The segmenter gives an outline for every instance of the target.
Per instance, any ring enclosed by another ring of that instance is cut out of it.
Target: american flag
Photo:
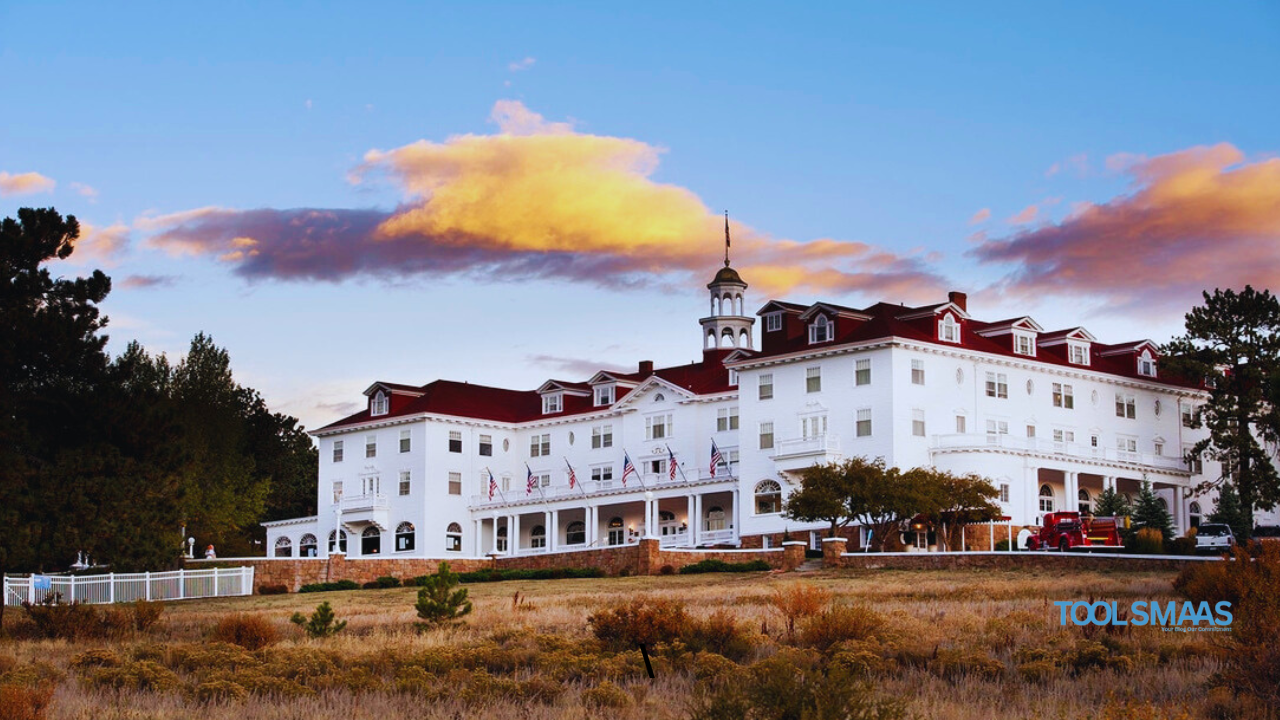
[[[536,482],[531,470],[526,463],[527,473],[527,495],[531,495],[534,490],[536,486]]]
[[[627,454],[624,450],[624,465],[621,480],[624,487],[625,487],[628,474],[634,474],[638,476],[637,470]]]
[[[711,448],[710,471],[712,479],[716,476],[718,465],[722,463],[724,459],[713,438]]]
[[[576,474],[571,464],[569,464],[566,457],[566,462],[568,469],[569,486],[572,490],[576,485]]]
[[[489,482],[488,491],[488,497],[491,501],[497,488],[497,484],[495,479],[491,471],[487,469]]]
[[[673,452],[668,445],[667,448],[669,453],[668,466],[669,480],[674,481],[678,468],[678,466]]]

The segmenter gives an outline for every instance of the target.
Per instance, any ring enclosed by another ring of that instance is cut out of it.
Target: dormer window
[[[609,385],[603,385],[595,387],[595,407],[611,405],[615,400],[615,386],[611,384]]]
[[[1157,376],[1156,361],[1149,351],[1144,351],[1138,359],[1138,374],[1153,378]]]
[[[384,415],[389,412],[389,403],[388,398],[384,392],[380,390],[374,396],[371,402],[371,416],[377,416]]]
[[[543,395],[543,414],[551,414],[560,412],[562,409],[562,393]]]
[[[956,343],[960,343],[960,327],[954,316],[948,313],[943,318],[938,325],[938,339],[944,342]]]
[[[765,332],[771,332],[781,330],[783,325],[782,318],[782,313],[778,312],[765,314]]]
[[[1086,366],[1090,364],[1089,349],[1089,345],[1082,343],[1069,343],[1069,361],[1073,364],[1082,365]]]
[[[819,315],[815,321],[809,325],[809,340],[810,344],[822,343],[830,340],[832,335],[831,324],[829,320],[823,315]]]
[[[1035,342],[1035,337],[1027,333],[1014,333],[1014,351],[1016,354],[1034,357],[1036,353]]]

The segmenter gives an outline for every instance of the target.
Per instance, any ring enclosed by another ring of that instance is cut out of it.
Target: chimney
[[[959,307],[963,311],[967,311],[967,294],[962,292],[952,291],[948,293],[949,301]]]
[[[646,378],[652,375],[654,370],[653,361],[649,360],[639,361],[638,369],[639,373],[642,378]]]

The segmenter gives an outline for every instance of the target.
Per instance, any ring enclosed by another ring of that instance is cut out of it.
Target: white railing
[[[389,510],[390,504],[388,497],[382,494],[366,494],[355,496],[345,496],[341,499],[340,506],[344,512],[378,510]]]
[[[704,531],[699,533],[699,545],[732,544],[737,543],[737,537],[734,530],[730,529],[726,530]]]
[[[840,448],[838,435],[833,434],[824,434],[813,436],[778,440],[774,454],[774,458],[832,453],[838,453]]]
[[[253,593],[254,567],[246,566],[235,568],[219,568],[86,576],[4,576],[3,581],[3,600],[6,605],[17,606],[25,602],[38,603],[55,594],[65,603],[106,604],[139,600],[168,601],[212,597],[247,596]]]
[[[684,547],[689,545],[689,532],[686,530],[659,536],[660,543],[660,547],[666,548],[671,547]]]
[[[667,474],[645,474],[642,481],[634,476],[629,476],[625,487],[619,477],[609,481],[580,480],[577,486],[571,488],[566,484],[535,488],[531,494],[523,486],[515,490],[500,492],[495,491],[492,500],[487,494],[471,496],[470,508],[493,507],[528,504],[539,504],[545,501],[556,501],[574,499],[589,500],[596,496],[665,489],[697,484],[702,485],[713,483],[736,483],[736,476],[723,473],[712,479],[708,473],[697,473],[686,469],[686,475],[677,474],[675,480],[671,480]]]
[[[1180,457],[1123,451],[1108,447],[1098,447],[1072,442],[1064,442],[1041,438],[1026,438],[1003,434],[970,434],[933,435],[933,446],[934,450],[1003,449],[1019,452],[1059,455],[1074,459],[1130,463],[1177,471],[1188,471],[1187,465]]]

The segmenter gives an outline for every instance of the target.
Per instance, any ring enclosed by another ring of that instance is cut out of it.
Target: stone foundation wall
[[[501,556],[494,559],[493,567],[500,570],[521,569],[586,568],[599,568],[608,575],[620,575],[625,571],[629,574],[642,574],[639,569],[641,565],[640,559],[642,546],[647,542],[658,542],[641,540],[638,544],[551,554],[516,556],[512,557]]]
[[[254,567],[255,592],[263,586],[284,585],[292,592],[297,592],[303,585],[344,580],[351,580],[361,584],[386,576],[404,579],[435,573],[441,559],[385,558],[348,560],[344,555],[334,555],[326,559],[312,558],[274,559],[254,558],[223,560],[187,560],[187,566],[196,569],[213,564],[242,566],[249,565]],[[454,572],[468,572],[493,567],[489,559],[456,558],[446,560]]]
[[[1026,569],[1085,571],[1111,570],[1130,571],[1178,571],[1191,564],[1218,561],[1216,557],[1179,557],[1047,552],[975,552],[971,553],[842,554],[837,557],[824,557],[824,568],[928,570],[971,569],[994,569],[1003,570]]]

